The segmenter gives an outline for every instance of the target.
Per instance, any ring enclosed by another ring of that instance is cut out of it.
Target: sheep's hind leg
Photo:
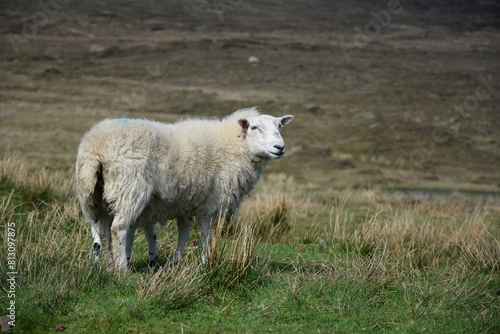
[[[91,231],[93,239],[93,251],[97,261],[99,257],[103,252],[107,256],[111,256],[111,232],[110,228],[111,222],[111,218],[106,215],[102,215],[98,217],[97,223],[91,222]]]
[[[143,229],[148,243],[148,264],[151,268],[158,265],[157,239],[156,226],[157,225],[153,224]]]
[[[190,234],[191,226],[191,220],[181,217],[177,218],[178,236],[178,240],[177,247],[174,253],[171,258],[170,263],[171,266],[176,266],[180,263],[185,246],[189,238]]]
[[[116,207],[112,208],[116,211],[111,227],[112,239],[113,258],[116,268],[122,270],[128,270],[127,251],[131,254],[133,243],[133,237],[128,235],[136,231],[131,232],[130,226],[135,226],[135,223],[148,203],[151,193],[152,187],[150,187],[147,180],[141,176],[141,172],[137,168],[142,166],[136,166],[129,161],[123,163],[122,169],[127,172],[119,175],[115,181],[116,184],[107,184],[111,190],[115,188],[118,195],[114,197],[113,202]],[[127,183],[127,175],[136,175],[134,179],[135,188],[121,185]],[[108,198],[107,202],[112,202]]]
[[[96,259],[97,259],[101,252],[102,247],[101,242],[97,228],[94,222],[92,220],[91,225],[91,232],[93,239],[93,252]]]

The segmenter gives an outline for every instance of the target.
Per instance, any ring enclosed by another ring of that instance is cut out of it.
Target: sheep
[[[292,120],[294,116],[275,117],[261,114],[256,107],[239,110],[221,120],[211,119],[190,119],[168,124],[146,120],[128,119],[107,119],[93,126],[83,137],[78,149],[76,168],[77,197],[85,217],[90,221],[94,250],[99,254],[103,248],[108,251],[117,269],[126,271],[131,259],[134,236],[137,229],[143,229],[148,243],[149,263],[154,266],[158,258],[156,239],[156,223],[176,219],[178,234],[177,246],[170,260],[171,265],[177,265],[180,261],[190,234],[191,222],[194,217],[200,226],[202,245],[202,256],[204,260],[212,238],[211,223],[219,217],[229,220],[236,214],[242,200],[255,186],[261,174],[271,160],[281,158],[285,153],[285,144],[279,130]]]
[[[254,56],[250,56],[248,59],[248,62],[252,64],[258,64],[260,63],[260,59],[258,57]]]

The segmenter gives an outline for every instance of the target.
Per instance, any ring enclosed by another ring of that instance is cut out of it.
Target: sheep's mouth
[[[270,155],[277,158],[281,158],[285,153],[284,151],[279,152],[275,152],[269,151]]]

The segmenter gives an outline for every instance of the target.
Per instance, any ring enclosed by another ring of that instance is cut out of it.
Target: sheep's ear
[[[249,127],[249,123],[247,119],[239,119],[238,122],[240,125],[242,129],[242,132],[247,132],[247,131]]]
[[[283,127],[290,122],[293,118],[293,116],[291,115],[286,115],[288,116],[283,116],[280,121],[279,126],[279,127]]]

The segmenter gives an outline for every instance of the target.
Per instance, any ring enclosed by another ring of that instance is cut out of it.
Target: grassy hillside
[[[271,171],[282,171],[306,183],[330,187],[379,186],[386,188],[456,188],[497,191],[499,183],[498,91],[499,64],[498,3],[485,1],[464,3],[456,1],[403,2],[391,7],[384,1],[312,1],[251,1],[118,2],[71,2],[47,8],[32,2],[20,1],[3,5],[0,27],[5,42],[0,47],[2,82],[0,88],[1,150],[22,151],[34,164],[69,170],[74,162],[77,143],[86,129],[97,120],[108,117],[142,117],[165,121],[194,116],[223,116],[241,107],[257,105],[265,112],[277,114],[292,113],[297,117],[293,127],[284,131],[289,150],[288,157],[271,166]],[[253,66],[247,60],[250,55],[260,57],[261,63]]]

